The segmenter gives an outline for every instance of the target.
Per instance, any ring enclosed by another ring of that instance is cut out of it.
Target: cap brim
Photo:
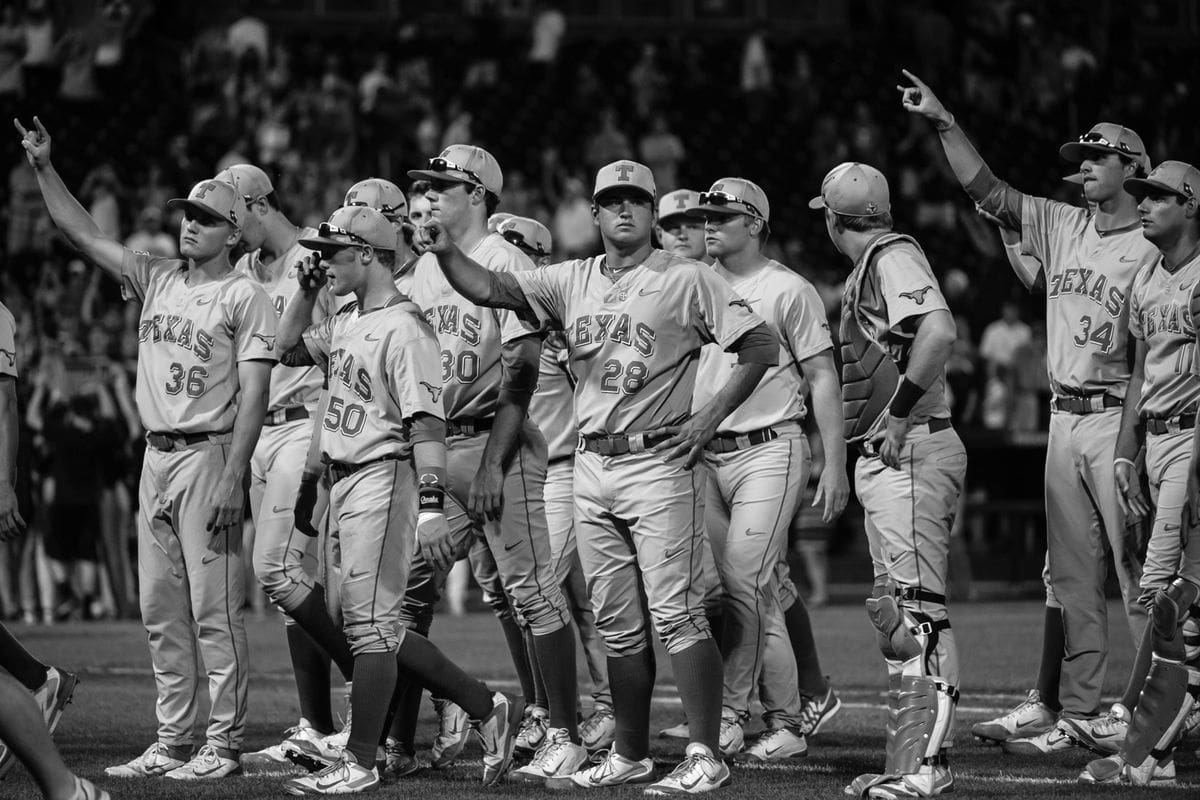
[[[1145,178],[1131,178],[1124,181],[1122,185],[1125,192],[1135,196],[1144,196],[1152,194],[1168,194],[1181,197],[1187,197],[1176,189],[1163,183]]]
[[[593,193],[592,200],[594,201],[607,192],[618,191],[634,190],[650,198],[652,202],[655,200],[655,195],[643,187],[631,184],[629,185],[617,185],[605,187]]]
[[[1082,162],[1090,152],[1115,153],[1136,160],[1140,157],[1117,148],[1096,143],[1070,142],[1061,146],[1059,152],[1063,159],[1073,162]]]
[[[423,179],[429,181],[443,181],[447,180],[475,185],[479,185],[475,180],[462,173],[451,170],[446,171],[424,170],[408,170],[407,177],[415,179]]]
[[[167,201],[167,207],[172,210],[189,208],[196,211],[227,223],[236,227],[241,227],[207,204],[200,201],[187,198],[174,198]]]
[[[817,210],[825,208],[826,206],[823,196],[818,196],[811,199],[808,203],[808,207],[813,210]]]
[[[302,246],[309,249],[318,251],[325,250],[338,249],[356,246],[361,246],[361,243],[351,242],[325,237],[317,237],[315,238],[303,238],[297,241]]]
[[[1082,185],[1083,181],[1083,176],[1079,173],[1073,173],[1063,177],[1062,181],[1078,185]]]
[[[702,215],[697,207],[683,211],[674,211],[664,216],[659,216],[658,223],[661,225],[665,225],[671,220],[678,218],[682,218],[696,220],[702,219]]]
[[[696,207],[695,211],[700,214],[706,214],[710,213],[728,216],[743,215],[754,217],[756,216],[747,209],[739,209],[728,206],[708,204]]]

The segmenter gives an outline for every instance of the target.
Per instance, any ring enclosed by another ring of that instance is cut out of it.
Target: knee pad
[[[877,641],[885,659],[898,665],[904,675],[925,676],[929,674],[928,659],[937,647],[940,632],[951,627],[948,619],[935,620],[929,615],[911,607],[916,601],[944,604],[944,596],[911,587],[869,598],[866,602],[867,613],[877,632]]]
[[[938,756],[944,741],[952,727],[957,699],[957,692],[940,678],[904,675],[893,675],[890,681],[885,773],[894,776],[916,773],[927,761]]]
[[[1189,693],[1189,670],[1180,663],[1167,660],[1155,654],[1143,686],[1132,721],[1120,754],[1128,764],[1142,764],[1149,755],[1161,753],[1160,758],[1165,755],[1192,706],[1192,697]]]
[[[1151,611],[1152,623],[1154,627],[1155,652],[1170,660],[1183,661],[1185,657],[1183,637],[1180,630],[1187,619],[1191,608],[1200,596],[1200,587],[1185,578],[1175,578],[1166,589],[1159,590],[1155,595]]]

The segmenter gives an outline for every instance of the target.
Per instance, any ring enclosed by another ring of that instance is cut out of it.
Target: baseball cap
[[[368,178],[354,184],[347,192],[343,202],[343,206],[361,206],[376,209],[390,219],[405,219],[408,215],[408,205],[406,196],[395,183],[381,178]]]
[[[259,167],[249,164],[237,164],[224,169],[215,178],[232,184],[248,205],[272,193],[274,188],[268,175]]]
[[[220,180],[210,179],[198,183],[193,187],[186,198],[175,198],[168,201],[167,206],[172,209],[189,208],[204,214],[218,218],[240,229],[247,212],[245,202],[232,183]]]
[[[728,214],[740,214],[745,213],[769,223],[769,202],[765,192],[755,183],[743,178],[732,177],[720,179],[713,184],[708,191],[699,194],[699,210],[704,212]]]
[[[497,231],[503,238],[516,246],[530,249],[540,256],[548,255],[552,249],[552,239],[550,231],[540,222],[530,218],[518,216],[512,216],[500,223]]]
[[[1142,139],[1135,131],[1114,123],[1103,122],[1095,125],[1075,142],[1068,142],[1060,147],[1059,152],[1064,159],[1075,162],[1081,162],[1085,158],[1088,151],[1110,152],[1127,157],[1138,163],[1148,172],[1152,166]]]
[[[886,179],[880,171],[868,165],[857,162],[843,162],[829,171],[822,181],[821,195],[809,200],[809,209],[828,208],[838,214],[857,217],[874,216],[890,212],[890,193]]]
[[[1133,178],[1125,180],[1122,186],[1126,192],[1139,198],[1155,192],[1167,192],[1180,196],[1186,200],[1195,198],[1200,190],[1200,170],[1190,164],[1179,161],[1169,160],[1160,163],[1146,178]]]
[[[506,212],[495,212],[487,219],[487,228],[489,232],[497,232],[503,223],[516,215]]]
[[[629,160],[618,160],[602,167],[597,171],[592,198],[596,199],[602,192],[611,189],[631,187],[644,191],[652,200],[657,196],[652,171],[646,165]]]
[[[696,212],[700,204],[700,193],[687,189],[678,189],[662,196],[658,202],[658,214],[659,224],[664,224],[667,219],[678,216],[700,217]]]
[[[409,178],[431,180],[450,180],[479,185],[498,197],[503,187],[503,177],[498,161],[485,149],[473,145],[456,144],[448,146],[436,157],[430,159],[427,170],[409,170],[407,174]]]
[[[397,247],[397,236],[395,227],[379,210],[363,206],[343,206],[333,212],[328,221],[320,223],[317,238],[301,238],[298,243],[307,248],[322,251],[364,245],[369,245],[380,250],[395,251]]]

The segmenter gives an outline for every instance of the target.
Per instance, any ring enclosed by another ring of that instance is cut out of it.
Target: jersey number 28
[[[603,371],[601,379],[601,392],[615,394],[619,392],[628,395],[636,394],[644,384],[648,371],[646,365],[640,361],[630,361],[627,365],[614,358],[606,361],[603,366]]]

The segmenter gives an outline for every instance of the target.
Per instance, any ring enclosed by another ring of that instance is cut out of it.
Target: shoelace
[[[606,709],[596,712],[583,722],[580,731],[584,737],[589,737],[603,722],[607,718],[611,718],[613,715],[611,711]]]
[[[701,763],[704,757],[697,754],[686,756],[686,759],[682,762],[670,773],[669,778],[682,777],[692,771],[693,769],[702,768]]]
[[[349,766],[343,758],[334,762],[316,774],[318,778],[323,778],[331,775],[341,769]]]
[[[560,741],[552,739],[547,739],[536,751],[530,765],[539,768],[552,761],[559,752],[568,742]]]

